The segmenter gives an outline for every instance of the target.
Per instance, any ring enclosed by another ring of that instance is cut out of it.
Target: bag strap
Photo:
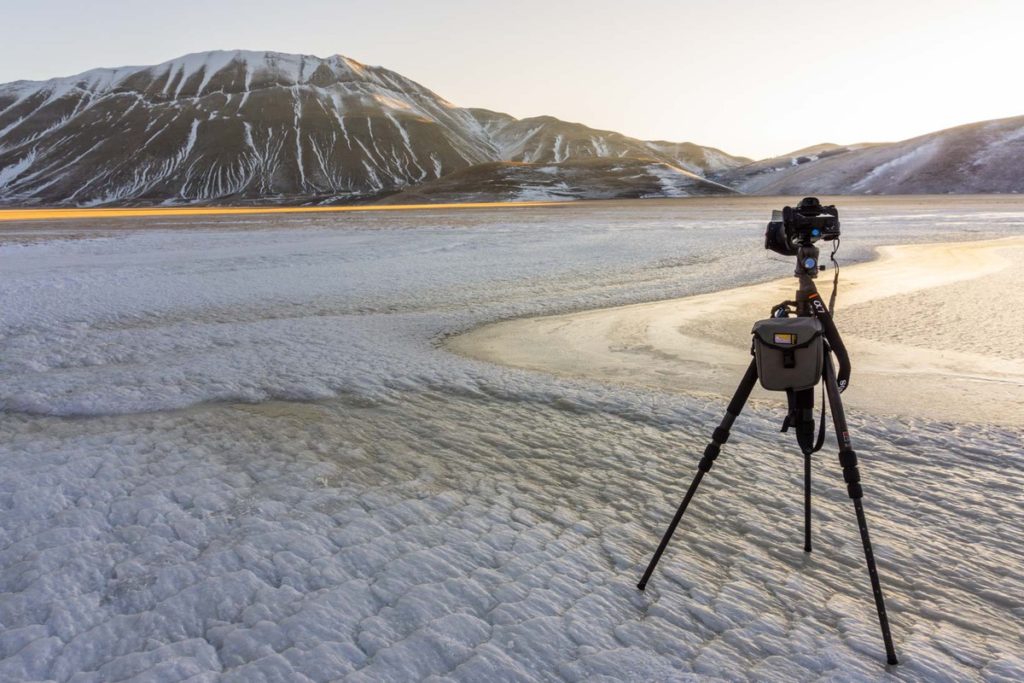
[[[810,452],[813,453],[820,451],[824,444],[826,432],[826,406],[825,402],[826,396],[823,377],[822,384],[822,404],[818,435],[815,445]],[[786,433],[792,425],[793,403],[793,391],[786,389],[787,401],[789,405],[789,409],[785,417],[779,432]]]
[[[822,402],[821,413],[818,436],[814,447],[811,451],[811,453],[819,451],[823,446],[825,440],[826,426],[826,404],[825,406],[826,394],[824,381],[824,377],[821,384]]]

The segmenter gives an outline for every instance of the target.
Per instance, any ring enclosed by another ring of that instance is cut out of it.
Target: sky
[[[282,0],[275,2],[190,0],[160,1],[0,0],[0,14],[6,27],[0,46],[0,82],[70,75],[93,67],[156,64],[187,53],[217,49],[271,50],[327,56],[336,53],[397,71],[461,106],[484,107],[522,117],[546,114],[639,138],[694,142],[752,158],[765,158],[823,142],[844,143],[894,141],[978,120],[1024,115],[1024,93],[1019,84],[1024,57],[1024,3],[1019,0],[775,0],[617,0],[519,0],[511,3],[482,0]]]

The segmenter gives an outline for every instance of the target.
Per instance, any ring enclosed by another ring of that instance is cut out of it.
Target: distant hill
[[[390,70],[365,65],[340,55],[327,58],[269,52],[219,51],[188,55],[156,66],[98,69],[65,78],[0,85],[0,204],[88,205],[154,203],[339,202],[379,198],[481,164],[505,161],[557,163],[597,158],[640,158],[700,175],[726,170],[750,161],[691,143],[647,142],[546,117],[518,120],[505,114],[455,106],[424,87]],[[644,180],[626,193],[647,192],[651,185]]]
[[[774,195],[825,194],[902,194],[1003,193],[1024,192],[1024,116],[969,124],[936,132],[895,143],[881,143],[846,146],[823,145],[712,174],[713,179],[748,194]]]

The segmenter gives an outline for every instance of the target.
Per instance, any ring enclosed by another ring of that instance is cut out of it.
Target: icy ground
[[[440,337],[493,319],[683,295],[776,278],[793,267],[761,250],[763,219],[772,201],[568,205],[554,209],[220,221],[114,226],[89,240],[65,225],[0,232],[0,463],[0,680],[420,680],[815,680],[1022,680],[1024,600],[1022,432],[1003,428],[850,416],[866,482],[866,506],[901,665],[886,671],[854,517],[830,447],[816,461],[815,553],[803,554],[799,455],[778,434],[779,410],[745,413],[644,595],[634,585],[689,478],[724,403],[574,382],[467,361],[437,348]],[[990,210],[955,200],[917,200],[900,207],[891,200],[848,202],[841,255],[864,259],[876,244],[1004,236],[1024,229],[1024,201]]]

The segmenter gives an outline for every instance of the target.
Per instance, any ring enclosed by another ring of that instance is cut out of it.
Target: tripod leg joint
[[[712,467],[720,452],[720,444],[712,442],[705,449],[703,456],[698,465],[699,470],[704,473],[707,473]]]
[[[860,482],[860,476],[856,452],[852,449],[844,449],[840,451],[839,458],[843,471],[844,480],[847,485],[849,497],[852,499],[858,499],[863,497],[863,491]]]
[[[719,427],[714,430],[712,438],[713,442],[723,446],[728,440],[730,436],[730,429]]]
[[[719,426],[713,431],[712,440],[706,447],[701,460],[698,466],[702,472],[707,473],[712,467],[715,460],[719,455],[721,450],[721,446],[727,442],[730,436],[730,430],[726,427]]]
[[[851,448],[840,449],[839,456],[840,465],[844,468],[857,467],[858,463],[856,452]]]

